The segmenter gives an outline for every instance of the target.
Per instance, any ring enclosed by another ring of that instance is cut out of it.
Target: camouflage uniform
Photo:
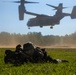
[[[22,50],[21,45],[19,43],[16,47],[16,48],[15,52],[18,53],[20,53]]]

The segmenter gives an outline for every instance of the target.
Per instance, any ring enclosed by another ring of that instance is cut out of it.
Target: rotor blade
[[[47,4],[45,5],[55,8],[52,10],[56,10],[59,9],[59,5],[57,8],[57,6],[49,5],[51,4]],[[69,8],[67,7],[62,7],[62,9]]]
[[[21,3],[21,1],[2,1],[4,2],[8,2],[17,3]],[[25,1],[22,3],[40,3],[38,2],[33,2]]]
[[[55,8],[56,10],[58,7],[48,4],[45,5]]]
[[[11,1],[9,2],[17,3],[21,3],[21,1]]]
[[[17,3],[21,3],[21,1],[2,1],[4,2],[8,2]]]
[[[26,1],[23,3],[40,3],[38,2],[32,2]]]
[[[69,7],[67,7],[62,7],[62,9],[65,9]],[[58,10],[58,8],[56,9],[52,9],[54,10]]]
[[[67,7],[63,7],[63,9],[69,8]]]

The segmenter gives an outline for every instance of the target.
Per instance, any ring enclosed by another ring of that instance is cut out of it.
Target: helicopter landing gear
[[[41,29],[43,26],[40,26]]]
[[[30,29],[30,27],[27,28]]]
[[[53,29],[52,25],[50,28]]]

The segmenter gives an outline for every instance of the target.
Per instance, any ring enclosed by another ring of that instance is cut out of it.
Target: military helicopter
[[[28,28],[30,29],[30,27],[39,26],[41,27],[46,26],[50,26],[51,30],[55,24],[56,25],[60,24],[60,20],[67,16],[70,16],[72,20],[73,19],[76,19],[76,6],[74,6],[72,11],[71,14],[67,13],[63,13],[63,11],[62,10],[68,7],[63,7],[63,4],[61,3],[57,6],[52,6],[54,5],[45,4],[47,5],[54,8],[54,10],[57,10],[54,16],[50,16],[46,15],[33,13],[26,11],[24,12],[27,14],[33,15],[37,17],[29,19],[29,21],[27,23]]]
[[[11,1],[14,3],[20,3],[19,8],[18,6],[19,14],[19,20],[22,20],[20,21],[24,20],[24,13],[27,14],[37,16],[34,18],[32,18],[28,20],[27,25],[30,30],[30,27],[39,26],[42,28],[44,26],[50,26],[51,30],[55,24],[56,25],[60,24],[60,20],[67,16],[70,16],[72,18],[70,19],[75,19],[76,17],[76,6],[74,6],[72,11],[69,15],[69,13],[63,13],[63,11],[62,10],[68,7],[63,7],[63,3],[59,3],[59,5],[58,6],[54,6],[49,4],[45,4],[47,5],[54,8],[54,10],[57,10],[55,14],[56,15],[51,16],[42,14],[33,13],[26,10],[24,4],[27,3],[40,3],[38,2],[31,2],[23,0],[19,0],[21,1]]]

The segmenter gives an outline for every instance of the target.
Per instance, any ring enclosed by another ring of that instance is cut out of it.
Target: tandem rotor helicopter
[[[50,16],[41,14],[34,14],[33,12],[33,14],[29,12],[26,11],[25,13],[37,16],[34,18],[29,19],[29,22],[28,20],[27,25],[29,28],[35,26],[41,26],[39,27],[48,26],[52,26],[50,28],[52,29],[54,25],[56,25],[60,24],[60,20],[65,17],[68,16],[72,17],[70,18],[72,19],[76,19],[76,6],[74,6],[72,11],[71,14],[67,13],[63,13],[62,10],[63,9],[67,8],[68,7],[63,7],[63,4],[61,3],[60,2],[59,6],[54,6],[47,4],[45,5],[47,5],[54,8],[54,10],[57,10],[54,16]]]
[[[19,0],[21,1],[12,1],[15,3],[20,3],[19,8],[18,6],[19,14],[19,20],[24,20],[24,13],[31,15],[37,16],[34,18],[32,18],[28,20],[27,25],[30,30],[30,27],[39,26],[41,27],[46,26],[50,26],[51,30],[52,29],[54,25],[60,24],[60,20],[67,16],[70,16],[72,20],[73,19],[76,19],[76,6],[74,6],[71,13],[64,13],[62,10],[68,7],[63,7],[63,3],[59,3],[59,5],[58,6],[54,6],[49,4],[46,4],[46,5],[51,7],[55,9],[53,10],[57,10],[55,14],[56,15],[50,16],[42,14],[40,14],[29,12],[26,10],[24,4],[27,3],[40,3],[38,2],[30,2],[23,0]]]

